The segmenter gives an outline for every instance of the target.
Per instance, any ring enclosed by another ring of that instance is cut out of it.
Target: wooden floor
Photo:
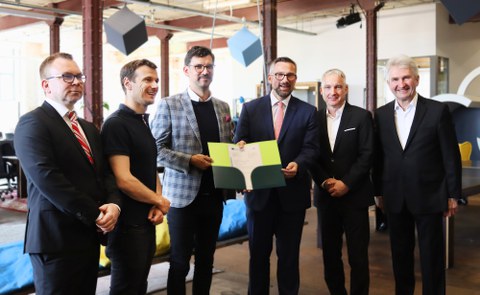
[[[459,212],[455,219],[455,256],[454,267],[447,270],[447,294],[458,295],[480,295],[480,195],[469,198],[469,205],[461,207]],[[247,242],[218,249],[215,256],[215,268],[222,271],[214,275],[211,291],[211,295],[240,295],[247,294],[248,274],[248,247]],[[328,294],[323,278],[323,271],[322,252],[316,245],[316,208],[307,209],[306,223],[304,230],[301,248],[300,262],[301,266],[301,280],[300,295],[321,295]],[[394,284],[392,274],[388,235],[384,233],[375,232],[373,228],[374,219],[371,211],[371,239],[369,251],[370,261],[370,276],[371,280],[370,295],[383,295],[394,294]],[[11,223],[23,223],[25,218],[24,214],[7,211],[0,209],[0,224]],[[276,259],[272,254],[271,277],[271,290],[270,294],[274,295],[278,294],[275,277]],[[417,274],[417,285],[415,295],[421,295],[421,283],[418,262],[416,266]],[[166,290],[150,293],[158,295],[166,295]],[[191,294],[191,283],[187,283],[187,294]],[[348,283],[348,264],[347,267],[347,285]],[[18,234],[23,237],[23,232]]]
[[[447,278],[447,294],[456,295],[480,295],[480,195],[469,198],[469,205],[461,207],[459,212],[455,219],[455,256],[454,267],[446,270]],[[224,271],[214,275],[211,291],[213,295],[240,295],[247,294],[248,274],[248,245],[246,243],[239,245],[234,245],[217,250],[215,257],[215,267]],[[301,247],[300,263],[301,269],[301,280],[300,295],[323,295],[329,294],[323,279],[323,265],[321,249],[316,247],[316,209],[312,208],[307,211],[306,219],[308,223],[305,227]],[[394,294],[394,284],[392,272],[388,234],[374,231],[373,211],[371,214],[371,240],[369,249],[370,265],[370,295],[383,295]],[[271,264],[271,284],[270,295],[278,294],[275,276],[276,258],[272,255]],[[415,295],[421,295],[421,280],[417,254],[416,272],[417,282]],[[191,294],[191,283],[187,283],[187,294]],[[154,295],[165,295],[167,291],[153,292]],[[348,281],[348,265],[346,265],[347,275]]]

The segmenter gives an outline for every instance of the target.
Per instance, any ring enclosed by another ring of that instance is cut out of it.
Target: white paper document
[[[244,174],[245,178],[245,184],[247,190],[252,190],[253,188],[251,177],[252,171],[256,168],[262,165],[262,158],[260,148],[258,144],[249,144],[241,148],[237,146],[229,146],[229,154],[232,166],[236,167]]]

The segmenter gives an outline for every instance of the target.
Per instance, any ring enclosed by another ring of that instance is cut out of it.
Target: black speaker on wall
[[[447,9],[451,16],[457,24],[461,25],[480,12],[480,0],[440,0]]]
[[[140,17],[130,10],[126,6],[104,21],[104,27],[107,38],[107,42],[109,43],[120,51],[127,55],[134,51],[148,40],[148,36],[144,19]]]

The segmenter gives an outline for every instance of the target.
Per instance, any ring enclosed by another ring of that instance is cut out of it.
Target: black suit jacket
[[[386,209],[393,213],[398,213],[405,203],[410,213],[419,214],[437,213],[448,210],[448,198],[459,198],[461,194],[461,159],[454,127],[447,105],[419,96],[413,122],[404,150],[402,148],[396,132],[393,101],[378,109],[375,113],[375,124],[378,149],[376,159],[374,177],[376,195],[384,196]]]
[[[319,200],[315,205],[327,204],[334,201],[339,202],[360,208],[364,208],[374,204],[373,195],[373,187],[370,176],[370,173],[373,161],[374,137],[372,117],[370,113],[364,109],[346,103],[344,108],[335,142],[333,152],[330,146],[327,127],[326,109],[321,109],[318,113],[318,117],[320,129],[319,137],[320,151],[319,159],[312,171],[312,175],[315,182],[320,187],[325,180],[329,178],[333,178],[341,180],[348,186],[349,192],[344,196],[340,198],[333,198],[325,189],[320,189]]]
[[[318,152],[318,123],[316,119],[316,111],[315,107],[292,96],[287,108],[278,141],[278,145],[283,168],[289,163],[295,161],[298,165],[298,173],[293,179],[286,179],[286,186],[277,189],[282,209],[286,211],[295,211],[304,210],[311,206],[311,178],[308,172],[310,165],[314,162]],[[275,139],[270,94],[243,104],[242,111],[235,133],[234,142],[242,140],[248,143]],[[271,189],[259,189],[245,194],[246,205],[255,210],[263,210],[272,191]]]
[[[15,131],[14,144],[16,152],[26,176],[28,185],[28,216],[25,240],[25,253],[45,253],[74,251],[91,248],[92,244],[98,244],[99,240],[96,229],[95,221],[100,212],[98,208],[104,203],[115,203],[120,204],[120,199],[112,176],[106,176],[100,136],[98,131],[94,125],[82,119],[79,122],[87,138],[95,161],[95,166],[91,165],[73,133],[64,120],[50,104],[44,101],[43,105],[21,117]]]

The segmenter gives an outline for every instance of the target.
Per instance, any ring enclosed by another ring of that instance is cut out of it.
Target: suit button
[[[80,218],[82,217],[82,213],[81,212],[77,212],[76,215],[79,219]]]
[[[335,161],[332,157],[331,162],[331,163],[335,163],[333,162]]]

